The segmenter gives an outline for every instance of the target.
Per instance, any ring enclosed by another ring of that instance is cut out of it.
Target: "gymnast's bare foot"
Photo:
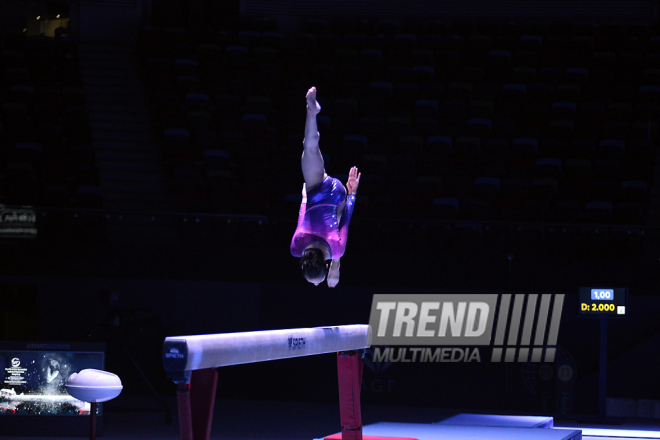
[[[318,114],[321,110],[321,106],[319,104],[316,100],[316,95],[317,91],[315,87],[313,87],[308,90],[306,97],[307,101],[307,107],[308,113],[314,115]]]

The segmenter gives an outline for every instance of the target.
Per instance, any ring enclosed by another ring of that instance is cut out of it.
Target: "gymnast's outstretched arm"
[[[346,185],[348,192],[344,213],[340,221],[339,230],[340,238],[345,245],[348,234],[348,226],[352,215],[357,189],[358,188],[361,175],[358,171],[357,167],[352,167],[349,173],[349,178]],[[332,260],[327,276],[328,286],[332,288],[338,284],[340,275],[340,259],[338,258]]]

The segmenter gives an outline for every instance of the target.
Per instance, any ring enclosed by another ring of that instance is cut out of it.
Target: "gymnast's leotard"
[[[348,232],[349,223],[352,215],[355,199],[355,195],[346,195],[346,190],[343,184],[337,179],[326,175],[323,181],[307,192],[307,203],[302,203],[300,208],[297,227],[291,242],[290,252],[293,256],[300,257],[307,246],[315,242],[321,242],[328,245],[332,259],[338,259],[344,254]],[[337,220],[337,210],[344,200],[347,200],[339,224]]]

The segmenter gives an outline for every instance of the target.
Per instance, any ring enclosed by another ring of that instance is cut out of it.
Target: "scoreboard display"
[[[584,287],[579,290],[580,316],[627,317],[628,311],[628,288],[596,288]]]

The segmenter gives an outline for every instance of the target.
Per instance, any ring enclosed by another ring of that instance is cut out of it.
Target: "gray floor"
[[[309,440],[322,437],[339,431],[339,409],[337,403],[299,402],[237,401],[217,400],[215,408],[212,435],[212,440]],[[171,425],[166,425],[164,414],[155,410],[156,402],[150,399],[122,396],[114,401],[114,408],[107,407],[104,417],[104,430],[100,438],[108,440],[178,440],[178,428],[176,417]],[[456,411],[427,408],[364,405],[362,409],[364,425],[380,422],[419,423],[434,423],[453,415]],[[621,440],[637,438],[660,438],[660,426],[657,421],[649,420],[640,422],[616,426],[602,426],[611,429],[633,429],[644,430],[650,435],[642,436],[621,437],[621,433],[609,438],[603,432],[596,436],[582,436],[586,440]],[[567,426],[580,428],[588,425],[576,423],[555,421],[555,426]],[[39,437],[44,440],[78,440],[85,437]],[[0,434],[2,440],[20,440],[26,437],[5,437]],[[174,413],[176,408],[174,399],[169,399],[168,403]],[[152,407],[155,411],[144,411]]]

